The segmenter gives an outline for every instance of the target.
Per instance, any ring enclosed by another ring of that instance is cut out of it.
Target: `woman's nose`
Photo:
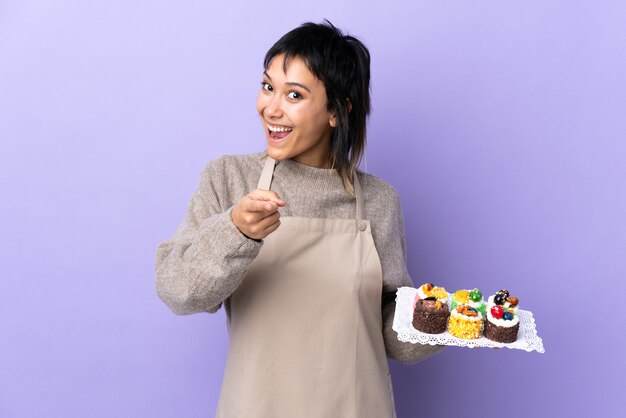
[[[277,94],[275,94],[270,97],[267,105],[265,111],[266,116],[271,117],[278,117],[282,116],[281,97]]]

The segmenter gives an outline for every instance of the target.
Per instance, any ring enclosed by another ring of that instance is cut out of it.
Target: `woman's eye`
[[[287,97],[291,99],[299,99],[303,97],[298,93],[294,91],[292,91],[288,93]]]
[[[264,90],[268,91],[272,91],[272,87],[269,83],[265,82],[261,82],[262,88]]]

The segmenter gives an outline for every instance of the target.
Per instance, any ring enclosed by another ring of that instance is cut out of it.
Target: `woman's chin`
[[[285,153],[284,150],[278,149],[270,145],[268,145],[267,150],[268,155],[274,159],[275,160],[282,160],[287,158]]]

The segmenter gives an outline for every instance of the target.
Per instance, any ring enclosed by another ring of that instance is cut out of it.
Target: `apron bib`
[[[363,195],[355,173],[356,219],[342,219],[282,217],[280,227],[268,236],[242,283],[230,297],[230,345],[217,413],[217,418],[368,418],[395,418],[393,395],[383,338],[381,309],[382,275],[381,265],[373,240],[369,221],[363,219]],[[268,156],[257,188],[269,190],[276,161]]]

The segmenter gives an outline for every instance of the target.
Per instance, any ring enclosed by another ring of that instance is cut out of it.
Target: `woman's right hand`
[[[244,197],[236,204],[231,212],[231,217],[236,227],[246,236],[252,239],[258,240],[262,240],[277,229],[280,224],[278,208],[286,205],[286,202],[281,199],[275,192],[259,189],[255,189]]]

